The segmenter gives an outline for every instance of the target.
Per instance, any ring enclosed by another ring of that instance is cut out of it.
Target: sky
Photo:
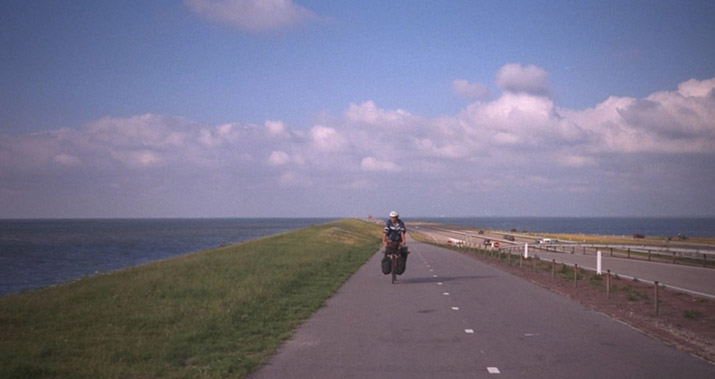
[[[0,3],[0,218],[254,217],[384,217],[391,209],[409,217],[531,216],[560,217],[640,216],[645,217],[715,216],[715,2],[707,0],[541,1],[485,1],[159,0],[155,1],[5,0]]]

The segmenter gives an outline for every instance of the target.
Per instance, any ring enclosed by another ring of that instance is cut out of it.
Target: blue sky
[[[364,1],[360,2],[208,0],[95,2],[91,1],[8,1],[0,5],[0,217],[153,217],[362,216],[397,209],[407,216],[651,216],[714,215],[715,155],[715,4],[711,1]]]

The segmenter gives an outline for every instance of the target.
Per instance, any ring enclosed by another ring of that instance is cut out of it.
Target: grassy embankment
[[[0,377],[144,378],[155,377],[242,377],[256,368],[279,347],[298,325],[317,309],[380,247],[380,226],[355,220],[342,220],[305,229],[86,278],[59,286],[0,298]]]

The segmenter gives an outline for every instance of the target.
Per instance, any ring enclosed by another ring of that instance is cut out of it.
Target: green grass
[[[104,378],[205,377],[209,378],[242,377],[259,367],[299,325],[317,309],[380,247],[380,227],[355,220],[343,220],[301,230],[86,278],[59,286],[0,298],[0,378],[62,377],[83,378]]]

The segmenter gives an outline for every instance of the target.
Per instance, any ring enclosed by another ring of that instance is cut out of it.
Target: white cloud
[[[534,65],[523,66],[516,63],[511,63],[503,66],[497,74],[497,83],[503,91],[518,93],[524,93],[537,96],[548,96],[550,92],[547,72],[541,68]]]
[[[269,164],[276,166],[281,166],[286,164],[290,162],[290,158],[288,154],[282,151],[272,151],[268,159]]]
[[[589,149],[595,152],[646,153],[682,153],[686,154],[715,152],[715,79],[701,81],[691,80],[680,85],[678,91],[671,92],[667,91],[654,93],[642,99],[612,97],[592,108],[581,110],[560,110],[564,117],[588,131],[592,137]]]
[[[462,79],[457,79],[452,82],[452,85],[457,94],[464,98],[473,99],[485,99],[490,97],[491,93],[487,87],[481,84],[477,84],[471,83],[466,80]]]
[[[320,196],[310,194],[319,203],[323,197],[368,196],[359,191],[380,191],[386,183],[400,183],[398,187],[424,193],[495,194],[498,204],[500,193],[512,192],[515,185],[528,185],[531,192],[546,196],[557,189],[562,193],[587,194],[600,189],[614,192],[619,188],[635,193],[666,178],[683,178],[695,166],[704,184],[715,181],[703,157],[715,157],[715,79],[683,81],[676,91],[660,91],[640,99],[611,97],[592,108],[577,110],[560,108],[539,92],[505,90],[497,99],[476,101],[455,115],[424,119],[401,109],[382,109],[373,100],[349,105],[344,113],[302,130],[292,130],[280,120],[265,121],[263,125],[233,123],[209,125],[183,118],[148,114],[125,118],[104,118],[77,128],[65,128],[30,134],[0,134],[0,193],[21,196],[20,183],[32,183],[37,192],[50,187],[46,178],[82,174],[86,179],[84,186],[127,192],[127,183],[143,183],[136,187],[147,193],[165,188],[192,188],[198,198],[206,191],[225,194],[226,201],[246,197],[247,204],[260,192],[267,199],[293,194],[307,188],[322,191]],[[81,184],[66,185],[69,191]],[[666,164],[669,169],[652,170]],[[201,190],[194,183],[204,183]]]
[[[204,17],[208,20],[230,25],[240,30],[252,32],[262,32],[287,28],[303,22],[317,19],[315,13],[288,0],[221,0],[217,1],[207,0],[186,0],[185,3],[191,11]]]
[[[360,166],[362,170],[369,171],[381,171],[392,172],[399,171],[399,167],[394,162],[382,160],[379,160],[373,157],[366,157],[362,159]]]
[[[277,120],[269,120],[265,121],[264,125],[270,135],[274,137],[286,137],[290,134],[287,127],[284,122]]]
[[[350,104],[349,108],[345,115],[348,121],[356,123],[361,123],[376,126],[393,126],[403,124],[411,119],[412,117],[409,113],[403,110],[399,109],[392,111],[388,111],[378,108],[374,101],[369,100],[360,104]]]
[[[310,129],[310,137],[312,144],[317,150],[327,152],[337,152],[343,149],[347,146],[347,140],[334,129],[326,126],[317,125]]]

